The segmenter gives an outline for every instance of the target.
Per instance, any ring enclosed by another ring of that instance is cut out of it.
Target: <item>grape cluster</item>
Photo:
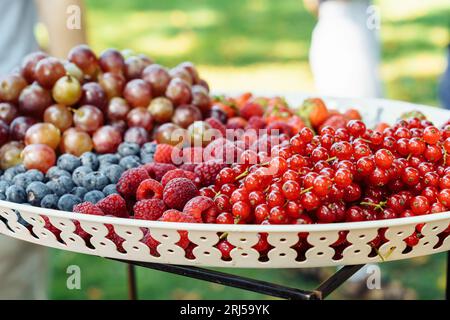
[[[87,45],[79,45],[70,51],[66,60],[58,59],[42,52],[35,52],[25,57],[19,69],[0,78],[0,165],[3,170],[21,163],[28,169],[36,169],[45,172],[56,163],[58,154],[67,153],[79,156],[86,152],[94,151],[98,153],[114,153],[122,141],[134,143],[141,145],[154,139],[164,143],[174,143],[167,134],[167,128],[185,130],[195,121],[200,121],[210,115],[211,102],[208,84],[200,78],[195,66],[189,62],[184,62],[170,69],[154,63],[148,56],[110,49],[105,50],[98,57]]]

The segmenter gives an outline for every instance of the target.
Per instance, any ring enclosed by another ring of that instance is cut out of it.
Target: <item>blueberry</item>
[[[66,176],[61,176],[60,178],[47,182],[47,186],[51,189],[52,192],[59,196],[69,193],[75,186],[71,178]]]
[[[71,174],[67,171],[60,169],[59,167],[53,166],[48,170],[46,174],[46,178],[50,180],[58,179],[59,177],[64,176],[71,177]]]
[[[51,193],[52,193],[50,189],[47,185],[42,182],[38,181],[34,181],[27,186],[26,189],[28,203],[29,203],[34,206],[38,206],[43,198],[47,195]]]
[[[57,205],[58,209],[64,211],[72,211],[74,206],[82,202],[82,201],[80,198],[80,197],[70,194],[65,194],[59,198]]]
[[[72,176],[73,181],[77,186],[81,186],[84,178],[87,174],[93,172],[93,171],[90,167],[86,166],[80,166],[73,171]]]
[[[77,167],[81,166],[81,160],[77,157],[71,154],[66,153],[60,156],[57,161],[57,166],[61,169],[69,172],[73,172]]]
[[[4,180],[1,180],[0,183],[0,194],[6,195],[5,194],[6,190],[10,185],[10,183]]]
[[[25,174],[29,177],[31,181],[41,181],[41,183],[44,179],[44,174],[40,171],[36,169],[30,169],[32,170],[28,170]]]
[[[93,170],[97,170],[99,166],[99,161],[97,155],[91,152],[86,152],[82,154],[80,158],[82,166],[85,166],[89,167]]]
[[[83,196],[89,191],[86,188],[77,186],[72,189],[70,193],[77,196],[81,198],[85,197]]]
[[[154,154],[156,150],[156,144],[151,142],[147,142],[149,143],[145,143],[141,148],[140,152],[141,162],[144,163],[148,163],[153,162]]]
[[[8,168],[3,174],[2,179],[9,182],[12,182],[15,176],[21,173],[25,173],[26,171],[25,167],[22,165],[16,165],[16,166]]]
[[[99,172],[91,172],[86,175],[83,179],[82,186],[84,187],[88,190],[101,190],[107,185],[110,183],[109,180],[103,173]]]
[[[15,185],[11,185],[6,191],[6,200],[9,201],[16,203],[25,203],[27,199],[26,193],[23,187],[22,187]]]
[[[18,186],[22,187],[24,189],[32,182],[31,178],[25,173],[20,173],[13,178],[13,183]]]
[[[100,170],[101,174],[102,173],[109,179],[110,183],[117,183],[120,178],[122,174],[125,170],[122,166],[115,164],[110,164],[112,165],[102,167]]]
[[[95,204],[102,199],[106,197],[105,196],[103,193],[103,192],[96,190],[95,190],[87,192],[84,196],[83,201],[87,201],[92,203]]]
[[[58,202],[59,198],[57,195],[53,194],[47,194],[41,201],[40,206],[44,208],[54,209],[58,209]]]
[[[110,184],[108,185],[104,188],[103,189],[102,191],[105,195],[106,196],[113,194],[117,194],[118,193],[116,187],[116,185],[114,184]]]
[[[98,157],[99,163],[100,166],[105,165],[114,164],[118,164],[120,159],[120,158],[118,155],[114,154],[104,154]]]
[[[117,151],[123,157],[129,156],[132,155],[138,155],[140,151],[140,148],[138,144],[136,143],[128,142],[124,142],[120,144]]]
[[[139,157],[138,157],[134,155],[130,155],[125,157],[120,160],[119,165],[126,169],[136,168],[137,167],[141,165]]]

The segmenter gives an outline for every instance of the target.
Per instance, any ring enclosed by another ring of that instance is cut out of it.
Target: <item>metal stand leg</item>
[[[361,268],[364,265],[349,266],[345,266],[319,286],[317,290],[310,291],[283,286],[271,283],[220,272],[202,268],[187,266],[174,265],[128,261],[116,260],[118,261],[125,262],[133,265],[188,277],[246,290],[280,298],[296,300],[313,300],[325,298]]]
[[[127,264],[128,285],[128,296],[129,300],[137,300],[137,290],[136,281],[135,266],[132,264]]]
[[[316,290],[322,300],[330,294],[339,287],[353,275],[365,265],[354,265],[352,266],[346,266],[340,269],[334,274],[329,278],[322,283]]]

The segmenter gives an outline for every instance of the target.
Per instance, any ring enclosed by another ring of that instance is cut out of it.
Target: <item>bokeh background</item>
[[[314,92],[313,82],[308,63],[308,51],[315,18],[307,12],[301,0],[230,0],[224,1],[190,0],[135,0],[131,1],[111,0],[86,0],[89,44],[98,52],[108,47],[127,48],[148,54],[159,63],[171,67],[187,59],[198,65],[201,74],[215,91],[266,91],[283,93],[300,92]],[[379,0],[374,2],[381,9],[382,73],[386,97],[437,106],[437,82],[445,67],[445,49],[450,39],[450,4],[448,0],[409,0],[399,1]],[[51,254],[51,299],[121,299],[127,297],[126,269],[124,264],[94,257],[53,250]],[[153,271],[137,269],[139,298],[146,299],[267,299],[266,296]],[[409,289],[407,297],[425,299],[443,299],[445,284],[445,254],[404,261],[381,264],[383,280],[395,287],[399,284],[403,287]],[[313,289],[318,282],[304,273],[290,270],[227,270],[225,271],[292,286]],[[69,265],[80,265],[82,274],[82,290],[68,290],[66,286],[67,275],[66,270]],[[345,298],[346,286],[334,294],[331,298]],[[334,270],[326,269],[324,273]]]

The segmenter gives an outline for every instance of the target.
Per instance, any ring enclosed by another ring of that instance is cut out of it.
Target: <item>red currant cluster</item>
[[[429,121],[413,118],[399,121],[393,126],[381,131],[367,129],[364,123],[358,120],[349,121],[345,128],[323,127],[317,136],[306,127],[290,139],[272,148],[269,154],[258,154],[251,150],[243,152],[239,163],[221,170],[214,185],[202,189],[201,194],[213,198],[221,212],[216,219],[216,223],[261,224],[302,224],[364,221],[404,217],[442,212],[450,209],[450,159],[447,155],[450,151],[450,124],[440,130]],[[256,165],[246,160],[258,158]]]

